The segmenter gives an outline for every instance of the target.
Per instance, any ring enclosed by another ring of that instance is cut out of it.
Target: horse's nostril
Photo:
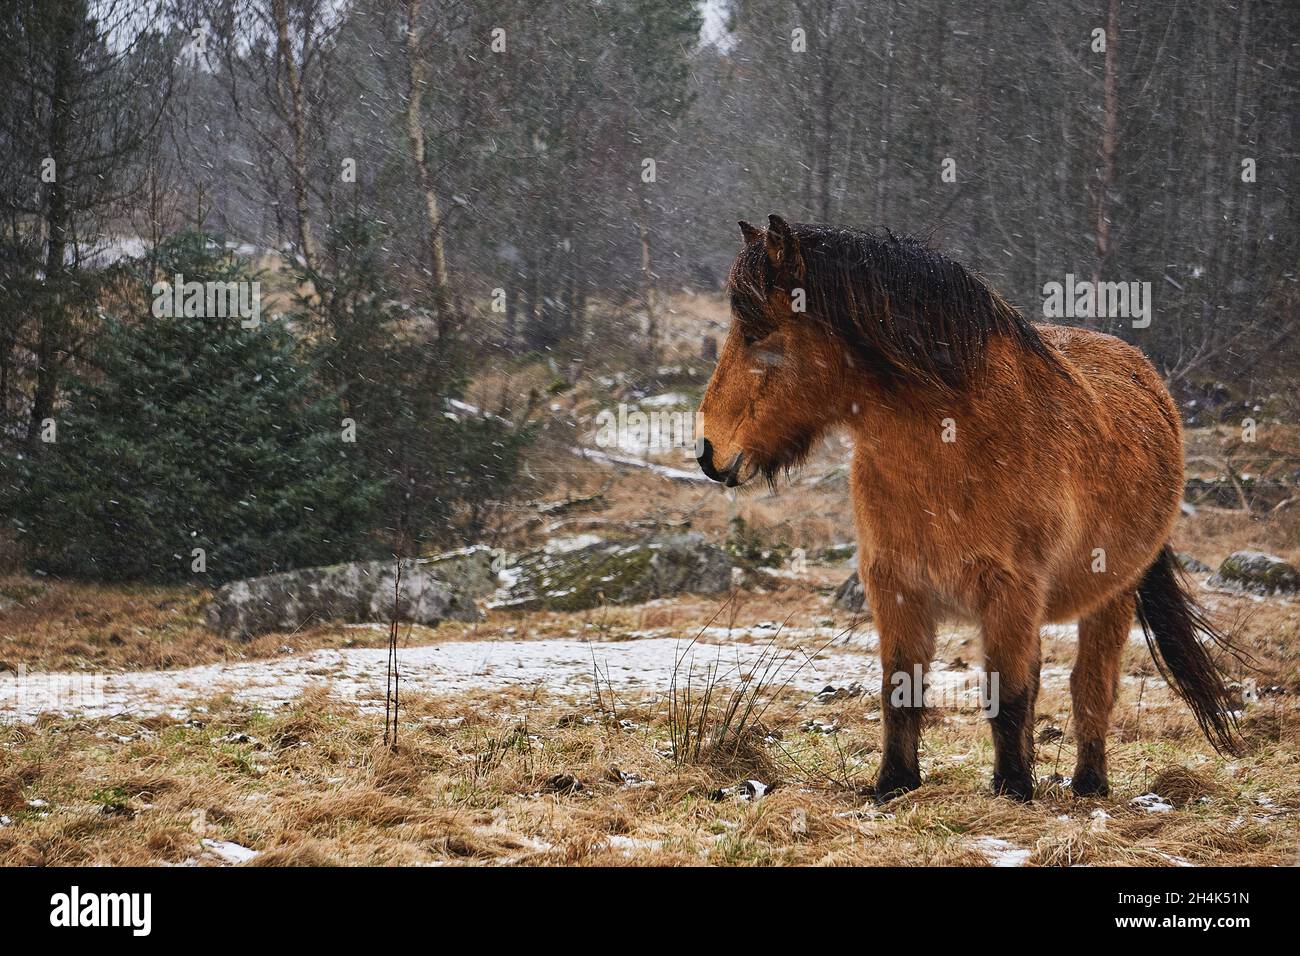
[[[725,470],[723,474],[724,480],[724,484],[728,487],[737,487],[740,483],[740,474],[744,456],[744,452],[737,454]]]

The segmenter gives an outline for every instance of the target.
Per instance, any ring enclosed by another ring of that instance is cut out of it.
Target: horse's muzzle
[[[723,484],[728,487],[735,487],[741,483],[739,477],[744,456],[744,452],[737,453],[724,469],[719,470],[714,466],[712,445],[707,438],[701,438],[697,445],[698,454],[697,462],[706,476],[712,480]]]

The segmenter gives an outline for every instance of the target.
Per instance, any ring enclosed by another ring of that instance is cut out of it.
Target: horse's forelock
[[[770,321],[766,308],[767,289],[766,284],[767,256],[761,244],[746,245],[734,260],[728,279],[728,293],[733,312],[742,325],[751,328],[758,328]]]

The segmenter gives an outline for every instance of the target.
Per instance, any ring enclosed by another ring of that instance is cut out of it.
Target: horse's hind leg
[[[923,716],[923,687],[917,686],[916,677],[925,673],[931,663],[935,640],[934,618],[929,595],[905,585],[890,572],[870,568],[862,576],[879,635],[882,682],[883,755],[876,785],[877,799],[883,800],[893,795],[915,789],[920,783],[918,749]]]
[[[1072,784],[1075,794],[1087,796],[1108,794],[1108,784],[1105,739],[1118,687],[1122,656],[1135,611],[1135,597],[1131,591],[1115,598],[1079,621],[1077,658],[1070,679],[1078,754]]]

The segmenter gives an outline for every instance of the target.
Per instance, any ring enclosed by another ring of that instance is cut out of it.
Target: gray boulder
[[[1206,573],[1212,570],[1210,567],[1193,556],[1184,552],[1175,552],[1175,557],[1184,571],[1195,574]]]
[[[860,577],[855,571],[841,584],[835,593],[832,604],[837,608],[856,615],[870,616],[871,612]]]
[[[649,538],[633,542],[608,542],[588,536],[568,542],[556,541],[547,547],[526,552],[510,561],[501,576],[507,581],[491,604],[496,607],[566,611],[582,610],[608,604],[638,603],[682,593],[719,594],[731,588],[733,561],[723,550],[708,543],[698,532]]]
[[[1278,557],[1257,551],[1237,551],[1225,558],[1217,572],[1208,580],[1210,585],[1266,595],[1277,594],[1292,594],[1300,592],[1300,572],[1295,567]]]
[[[486,597],[494,592],[498,585],[497,565],[500,553],[486,546],[477,545],[417,560],[413,563],[419,568],[476,598]]]
[[[208,626],[224,635],[244,639],[267,632],[288,631],[325,621],[349,623],[388,623],[394,615],[395,562],[374,561],[304,569],[231,582],[219,589],[206,611]],[[433,625],[445,619],[472,621],[480,616],[474,599],[491,593],[497,582],[490,548],[472,548],[431,558],[403,561],[397,616],[402,621]]]

